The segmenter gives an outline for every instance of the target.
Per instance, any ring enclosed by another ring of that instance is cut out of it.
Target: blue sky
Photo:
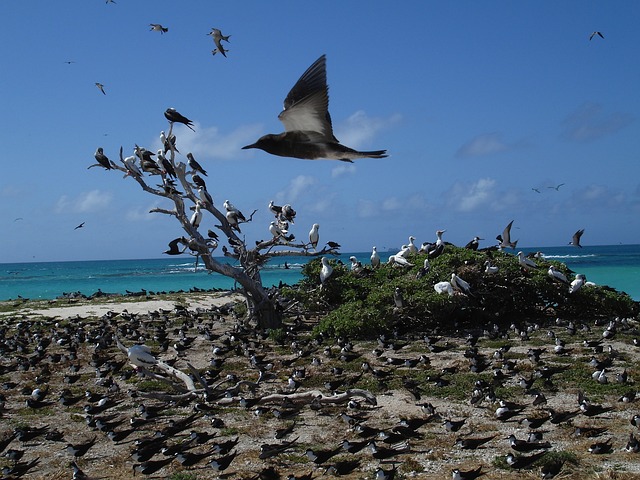
[[[219,209],[226,198],[246,213],[258,209],[253,222],[242,229],[249,243],[270,236],[268,202],[291,203],[299,214],[291,233],[304,240],[312,224],[319,223],[321,244],[333,239],[347,251],[398,249],[412,234],[418,243],[435,240],[435,229],[447,229],[444,239],[462,245],[478,234],[488,246],[509,221],[514,220],[513,236],[524,246],[564,246],[578,228],[584,228],[583,245],[639,243],[640,235],[640,71],[639,2],[533,1],[450,2],[418,1],[239,2],[118,0],[114,5],[101,0],[66,0],[58,2],[4,2],[0,46],[2,60],[0,85],[3,173],[0,179],[0,262],[161,257],[169,240],[183,234],[175,221],[164,215],[147,213],[153,207],[169,207],[165,200],[145,194],[131,178],[89,167],[98,145],[114,160],[121,145],[130,153],[135,143],[156,151],[160,131],[169,129],[162,112],[171,106],[195,121],[195,133],[177,126],[178,148],[184,154],[190,150],[209,173],[208,187]],[[286,94],[306,68],[322,54],[326,54],[331,113],[336,137],[345,145],[363,150],[388,149],[388,159],[362,159],[353,164],[274,157],[259,150],[240,150],[263,134],[284,131],[277,117]],[[207,34],[213,26],[230,36],[228,58],[210,54],[214,44]],[[150,31],[150,22],[169,27],[167,34]],[[597,29],[605,38],[588,38]],[[103,83],[106,96],[96,88],[95,82]],[[216,223],[205,216],[204,228]]]

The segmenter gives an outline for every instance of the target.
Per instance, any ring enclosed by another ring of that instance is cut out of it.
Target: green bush
[[[425,259],[426,254],[414,254],[408,260],[415,265],[410,268],[400,268],[384,264],[375,270],[367,266],[359,273],[352,272],[350,268],[332,259],[333,274],[324,285],[320,286],[319,275],[321,264],[320,258],[312,260],[302,270],[304,277],[296,287],[286,291],[287,296],[294,297],[306,310],[324,315],[316,330],[322,333],[362,338],[371,338],[381,333],[394,330],[422,332],[435,330],[452,331],[461,328],[485,329],[495,323],[502,326],[529,320],[539,322],[545,318],[550,319],[634,317],[638,315],[639,304],[626,295],[607,287],[587,286],[570,296],[568,286],[550,278],[547,272],[549,265],[553,264],[568,277],[572,277],[570,269],[560,262],[537,259],[538,269],[523,271],[514,255],[498,251],[480,252],[448,245],[443,254],[431,260],[429,272],[418,280],[416,276]],[[452,296],[437,293],[433,286],[438,282],[450,280],[454,272],[471,285],[471,295],[457,293]],[[399,287],[406,302],[402,309],[396,308],[393,299],[394,292]],[[498,273],[486,275],[484,263],[489,259],[499,269]]]

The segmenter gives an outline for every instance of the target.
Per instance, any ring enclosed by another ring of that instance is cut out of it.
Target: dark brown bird
[[[360,152],[340,144],[333,134],[331,118],[328,109],[329,99],[326,78],[326,58],[323,54],[303,74],[288,94],[284,102],[284,110],[277,116],[285,126],[285,132],[278,134],[269,134],[262,136],[256,143],[242,147],[248,149],[254,148],[261,149],[273,155],[313,160],[318,159],[330,159],[350,162],[358,158],[382,158],[387,157],[386,150],[368,151]]]

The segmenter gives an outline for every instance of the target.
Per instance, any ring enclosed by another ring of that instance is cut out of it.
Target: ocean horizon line
[[[102,262],[135,261],[158,260],[174,259],[195,257],[188,254],[183,255],[154,257],[149,257],[101,259],[61,260],[39,260],[8,262],[0,262],[0,265],[11,265],[22,264],[45,263]],[[518,250],[540,251],[544,254],[543,249],[552,249],[565,248],[579,252],[583,249],[573,246],[568,245],[546,246],[522,246],[517,249],[508,249],[507,252]],[[628,244],[624,243],[618,244],[588,245],[583,245],[583,248],[599,248],[618,247],[625,246],[629,247],[640,246],[640,243]],[[327,255],[341,256],[353,254],[363,254],[371,251],[369,250],[353,250]],[[395,253],[400,249],[389,249],[379,251],[378,254]],[[290,255],[290,257],[308,257],[311,259],[319,255]],[[231,257],[219,256],[214,256],[215,259],[223,259],[236,260]],[[288,257],[278,257],[283,259]]]

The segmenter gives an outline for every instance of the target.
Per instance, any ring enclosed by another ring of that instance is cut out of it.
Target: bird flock
[[[550,328],[516,323],[503,329],[479,328],[452,337],[436,334],[392,333],[364,343],[312,334],[313,322],[302,315],[293,318],[277,339],[247,327],[233,316],[233,305],[193,310],[176,303],[173,309],[135,313],[110,311],[100,317],[40,318],[0,319],[1,418],[0,445],[3,478],[58,475],[62,478],[104,478],[104,460],[111,465],[108,475],[168,476],[173,471],[192,472],[200,478],[302,479],[327,477],[393,479],[401,474],[427,478],[519,478],[531,470],[546,480],[577,469],[599,468],[601,460],[614,463],[636,462],[640,416],[636,401],[637,354],[640,347],[637,321],[619,318],[606,322],[577,322],[558,319]],[[169,369],[186,371],[195,391],[158,381],[156,374]],[[393,298],[402,309],[402,295]]]

